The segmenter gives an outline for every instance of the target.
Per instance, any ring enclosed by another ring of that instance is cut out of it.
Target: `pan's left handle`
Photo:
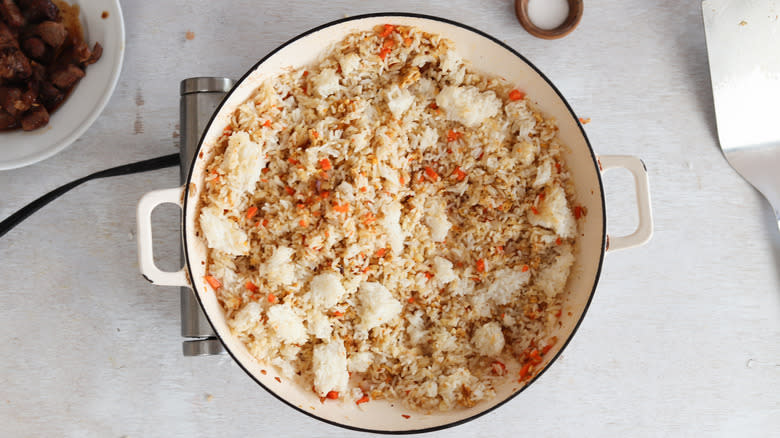
[[[190,287],[184,267],[176,272],[168,272],[160,270],[154,263],[151,218],[152,211],[161,204],[170,203],[183,208],[182,199],[184,187],[178,187],[169,189],[159,190],[146,193],[139,202],[137,209],[137,238],[139,267],[144,278],[156,285],[171,286],[183,286]]]

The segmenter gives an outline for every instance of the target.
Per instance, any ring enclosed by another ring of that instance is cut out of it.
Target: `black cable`
[[[64,185],[40,197],[16,212],[0,223],[0,238],[28,217],[49,203],[70,190],[90,180],[155,170],[175,166],[180,164],[180,153],[176,153],[160,157],[115,167],[94,173]]]

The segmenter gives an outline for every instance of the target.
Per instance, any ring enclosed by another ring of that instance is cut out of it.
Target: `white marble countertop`
[[[699,1],[653,2],[638,0],[588,0],[580,27],[564,40],[544,41],[531,37],[517,24],[510,1],[433,0],[422,5],[414,1],[243,1],[162,1],[123,1],[128,46],[119,86],[101,117],[81,139],[53,158],[25,168],[0,172],[0,219],[62,183],[104,168],[178,151],[178,83],[185,77],[207,75],[237,77],[277,45],[312,27],[348,15],[381,11],[408,11],[442,16],[489,32],[524,54],[557,85],[579,115],[593,119],[585,128],[597,153],[634,155],[643,158],[650,172],[656,235],[647,246],[607,256],[599,286],[585,321],[559,361],[525,392],[500,409],[467,424],[428,436],[510,436],[520,432],[538,436],[773,436],[780,428],[780,237],[767,202],[728,166],[718,146]],[[359,436],[311,419],[276,401],[226,357],[182,358],[177,288],[152,287],[138,273],[134,235],[136,203],[144,192],[178,185],[177,168],[90,182],[44,208],[0,240],[0,388],[0,436]],[[605,178],[610,233],[629,231],[635,222],[633,190],[628,173],[610,172]],[[174,268],[178,261],[177,210],[170,205],[155,212],[155,241],[162,267]]]

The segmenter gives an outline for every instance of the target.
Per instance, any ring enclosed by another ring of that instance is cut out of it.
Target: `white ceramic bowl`
[[[122,11],[118,0],[69,0],[69,4],[78,4],[80,8],[80,19],[84,32],[84,36],[90,48],[98,41],[103,47],[103,53],[100,60],[87,68],[85,77],[77,84],[64,103],[52,114],[48,125],[37,130],[28,132],[17,130],[5,132],[0,131],[0,170],[11,169],[29,165],[50,157],[67,147],[82,135],[98,117],[107,103],[117,83],[121,69],[125,48],[125,35]],[[105,18],[101,17],[105,11],[109,15]]]
[[[594,293],[607,247],[610,251],[640,245],[649,240],[652,232],[647,174],[640,160],[633,157],[617,156],[596,158],[581,126],[568,104],[553,85],[522,56],[498,40],[467,26],[438,18],[406,14],[374,14],[345,19],[316,28],[284,44],[258,63],[235,85],[212,118],[201,141],[186,184],[182,187],[151,192],[144,196],[138,206],[138,231],[139,263],[143,275],[154,284],[192,287],[206,315],[229,353],[254,380],[278,398],[299,411],[329,423],[353,429],[384,433],[404,433],[428,431],[450,426],[475,418],[508,401],[527,387],[517,383],[518,367],[510,368],[509,378],[498,388],[496,397],[469,408],[423,414],[406,410],[398,401],[376,400],[360,405],[336,401],[322,403],[311,389],[284,379],[276,380],[279,375],[273,368],[254,359],[243,344],[232,335],[214,292],[204,281],[207,249],[201,239],[195,235],[198,199],[203,188],[206,165],[212,157],[214,146],[237,106],[244,102],[264,79],[277,75],[288,66],[299,67],[315,62],[322,51],[351,32],[370,29],[385,23],[411,25],[453,40],[459,53],[479,70],[502,76],[526,92],[542,111],[558,121],[560,139],[569,147],[564,156],[576,187],[577,203],[584,206],[588,213],[581,221],[581,232],[576,249],[576,260],[568,285],[570,293],[564,304],[562,323],[553,334],[560,339],[541,364],[543,372],[555,360],[571,338],[582,319]],[[625,167],[634,174],[639,203],[639,227],[632,235],[609,238],[606,233],[606,218],[601,171],[610,167]],[[177,204],[183,208],[183,238],[187,266],[179,272],[163,272],[154,266],[150,223],[151,211],[158,205],[165,202]],[[535,382],[541,371],[528,384]]]

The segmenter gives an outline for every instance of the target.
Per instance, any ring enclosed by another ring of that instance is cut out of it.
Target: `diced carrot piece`
[[[302,227],[307,227],[308,224],[307,223],[305,219],[300,219],[299,221],[299,225]]]
[[[265,227],[267,227],[268,223],[268,219],[264,219],[262,222],[262,226]]]
[[[254,206],[252,206],[247,209],[246,217],[248,220],[255,216],[258,211],[258,208]]]
[[[426,174],[431,180],[436,181],[437,181],[439,177],[437,173],[429,166],[426,166],[425,169],[424,168]]]
[[[344,313],[339,311],[334,311],[332,314],[333,317],[340,317],[344,315]]]
[[[458,132],[454,130],[449,130],[447,136],[447,141],[450,142],[455,141],[462,137],[462,133]]]
[[[523,265],[521,269],[522,272],[527,272],[529,270],[529,266],[527,265]]]
[[[325,159],[320,160],[320,165],[322,169],[326,171],[331,169],[332,167],[330,162],[328,158],[323,158]]]
[[[386,24],[384,25],[384,29],[379,35],[380,37],[385,38],[391,34],[394,30],[395,26],[391,24]]]
[[[347,213],[349,209],[349,203],[346,202],[340,205],[334,203],[334,207],[333,208],[335,211],[343,213]]]
[[[524,365],[521,369],[519,373],[520,379],[520,381],[524,380],[528,377],[530,377],[529,372],[532,365],[530,362]]]
[[[295,194],[295,190],[291,187],[290,186],[286,186],[285,189],[288,194],[292,196],[293,195]]]
[[[245,288],[250,291],[254,293],[258,292],[258,287],[253,283],[251,281],[247,281],[245,284]]]
[[[463,171],[461,170],[459,166],[456,166],[454,172],[456,176],[457,181],[462,181],[466,178],[467,174]]]
[[[484,272],[485,270],[485,260],[483,259],[479,259],[476,264],[476,267],[479,272]]]
[[[376,256],[380,258],[384,256],[386,251],[386,249],[385,248],[381,248],[376,251]]]
[[[219,289],[222,285],[221,284],[216,278],[210,275],[206,275],[205,278],[211,287],[215,290]]]
[[[358,405],[362,403],[365,403],[370,401],[370,399],[368,395],[363,395],[363,397],[362,397],[356,401],[357,406]]]
[[[338,399],[339,397],[339,392],[337,391],[329,391],[326,396],[326,398],[331,399]]]
[[[573,212],[575,219],[580,219],[582,216],[582,207],[580,206],[575,206]]]
[[[408,37],[403,40],[405,48],[406,47],[410,47],[413,42],[413,39]]]
[[[266,120],[263,124],[264,127],[269,127],[271,126],[271,122],[270,120]]]
[[[515,101],[523,99],[525,97],[525,93],[519,90],[515,89],[514,88],[511,92],[510,90],[509,96],[510,100]]]
[[[276,302],[276,296],[274,294],[270,293],[269,292],[267,299],[269,303],[273,303]]]

